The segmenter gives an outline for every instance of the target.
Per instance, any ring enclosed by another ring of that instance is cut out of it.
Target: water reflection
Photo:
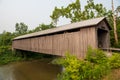
[[[15,80],[14,77],[13,73],[13,69],[12,66],[8,65],[6,66],[4,66],[0,67],[0,80]]]
[[[61,67],[59,66],[53,65],[47,62],[39,61],[30,61],[28,62],[21,62],[13,64],[8,66],[4,66],[0,68],[0,80],[56,80],[57,74],[61,71]]]

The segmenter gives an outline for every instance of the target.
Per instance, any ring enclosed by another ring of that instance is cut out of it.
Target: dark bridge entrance
[[[109,36],[109,34],[107,30],[100,29],[99,28],[97,32],[98,36],[98,48],[104,48],[108,47],[109,43],[108,45],[109,40],[108,38]]]

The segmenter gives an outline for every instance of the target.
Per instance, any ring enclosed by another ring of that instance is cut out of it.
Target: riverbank
[[[1,54],[0,57],[0,65],[3,65],[8,64],[12,62],[23,61],[24,59],[24,58],[16,56],[10,53],[4,53],[6,54]]]
[[[60,74],[59,75],[58,79],[63,77],[63,78],[68,78],[68,76],[71,78],[73,78],[77,80],[82,76],[86,77],[84,79],[80,79],[82,80],[90,78],[89,80],[97,80],[95,79],[104,80],[118,80],[120,79],[119,75],[120,71],[116,73],[117,69],[118,71],[120,67],[120,54],[117,53],[111,56],[112,57],[107,57],[103,51],[99,50],[95,50],[89,49],[86,57],[86,60],[80,60],[78,59],[74,56],[70,55],[70,53],[66,54],[66,57],[64,58],[60,58],[62,59],[56,58],[59,60],[56,60],[58,64],[57,66],[60,65],[58,66],[63,66],[65,69],[65,71]],[[56,56],[55,57],[50,55],[46,55],[41,53],[41,54],[29,52],[24,52],[24,55],[21,55],[19,52],[19,55],[11,53],[6,52],[8,53],[2,54],[0,56],[1,61],[0,59],[1,66],[2,65],[9,64],[13,63],[14,66],[14,62],[16,64],[20,63],[21,66],[21,63],[24,63],[24,65],[28,66],[30,62],[31,67],[32,65],[36,65],[36,66],[34,67],[38,68],[38,66],[37,65],[40,65],[43,66],[42,62],[43,63],[47,63],[44,65],[48,66],[46,65],[53,65],[52,62],[56,61],[54,60],[53,60]],[[48,67],[45,71],[50,73]],[[118,74],[118,76],[117,76],[113,74]],[[90,74],[86,74],[86,72],[88,73]],[[67,77],[66,77],[66,73],[67,73]],[[78,71],[81,70],[82,72]],[[94,56],[93,54],[94,52]],[[55,64],[54,66],[56,66]],[[37,64],[36,63],[37,61]],[[23,71],[24,73],[24,70]],[[77,71],[79,72],[76,72]],[[79,75],[76,75],[77,74]]]
[[[53,57],[53,56],[42,54],[38,53],[34,53],[28,52],[24,53],[24,57],[23,54],[19,54],[21,53],[17,54],[11,51],[7,51],[7,52],[0,54],[0,66],[3,65],[5,65],[16,62],[30,61],[37,60],[43,60],[43,62],[46,57],[46,61],[45,59],[46,62],[48,57],[49,58],[48,62],[51,58],[52,61]]]

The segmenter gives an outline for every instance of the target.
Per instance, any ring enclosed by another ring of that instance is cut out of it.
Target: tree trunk
[[[118,44],[118,38],[116,25],[116,17],[114,13],[114,5],[113,0],[112,1],[112,11],[113,15],[111,16],[113,16],[113,20],[114,32],[115,43]]]

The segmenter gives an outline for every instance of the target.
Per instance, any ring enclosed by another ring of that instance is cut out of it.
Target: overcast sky
[[[7,31],[11,32],[15,31],[15,25],[18,21],[18,23],[23,22],[29,26],[29,29],[32,29],[36,27],[40,24],[42,23],[49,24],[51,22],[51,18],[49,17],[52,13],[52,10],[53,12],[55,6],[59,7],[64,6],[66,6],[73,1],[76,1],[74,0],[0,0],[0,32],[1,34],[4,30]],[[106,9],[111,9],[111,3],[110,1],[112,0],[95,0],[95,3],[101,3],[106,7],[108,8]],[[61,19],[58,24],[59,25],[68,24],[69,22],[69,20],[63,19]],[[120,5],[120,0],[114,0],[115,2],[115,6],[116,6]],[[80,0],[82,5],[82,6],[86,4],[86,0]]]

